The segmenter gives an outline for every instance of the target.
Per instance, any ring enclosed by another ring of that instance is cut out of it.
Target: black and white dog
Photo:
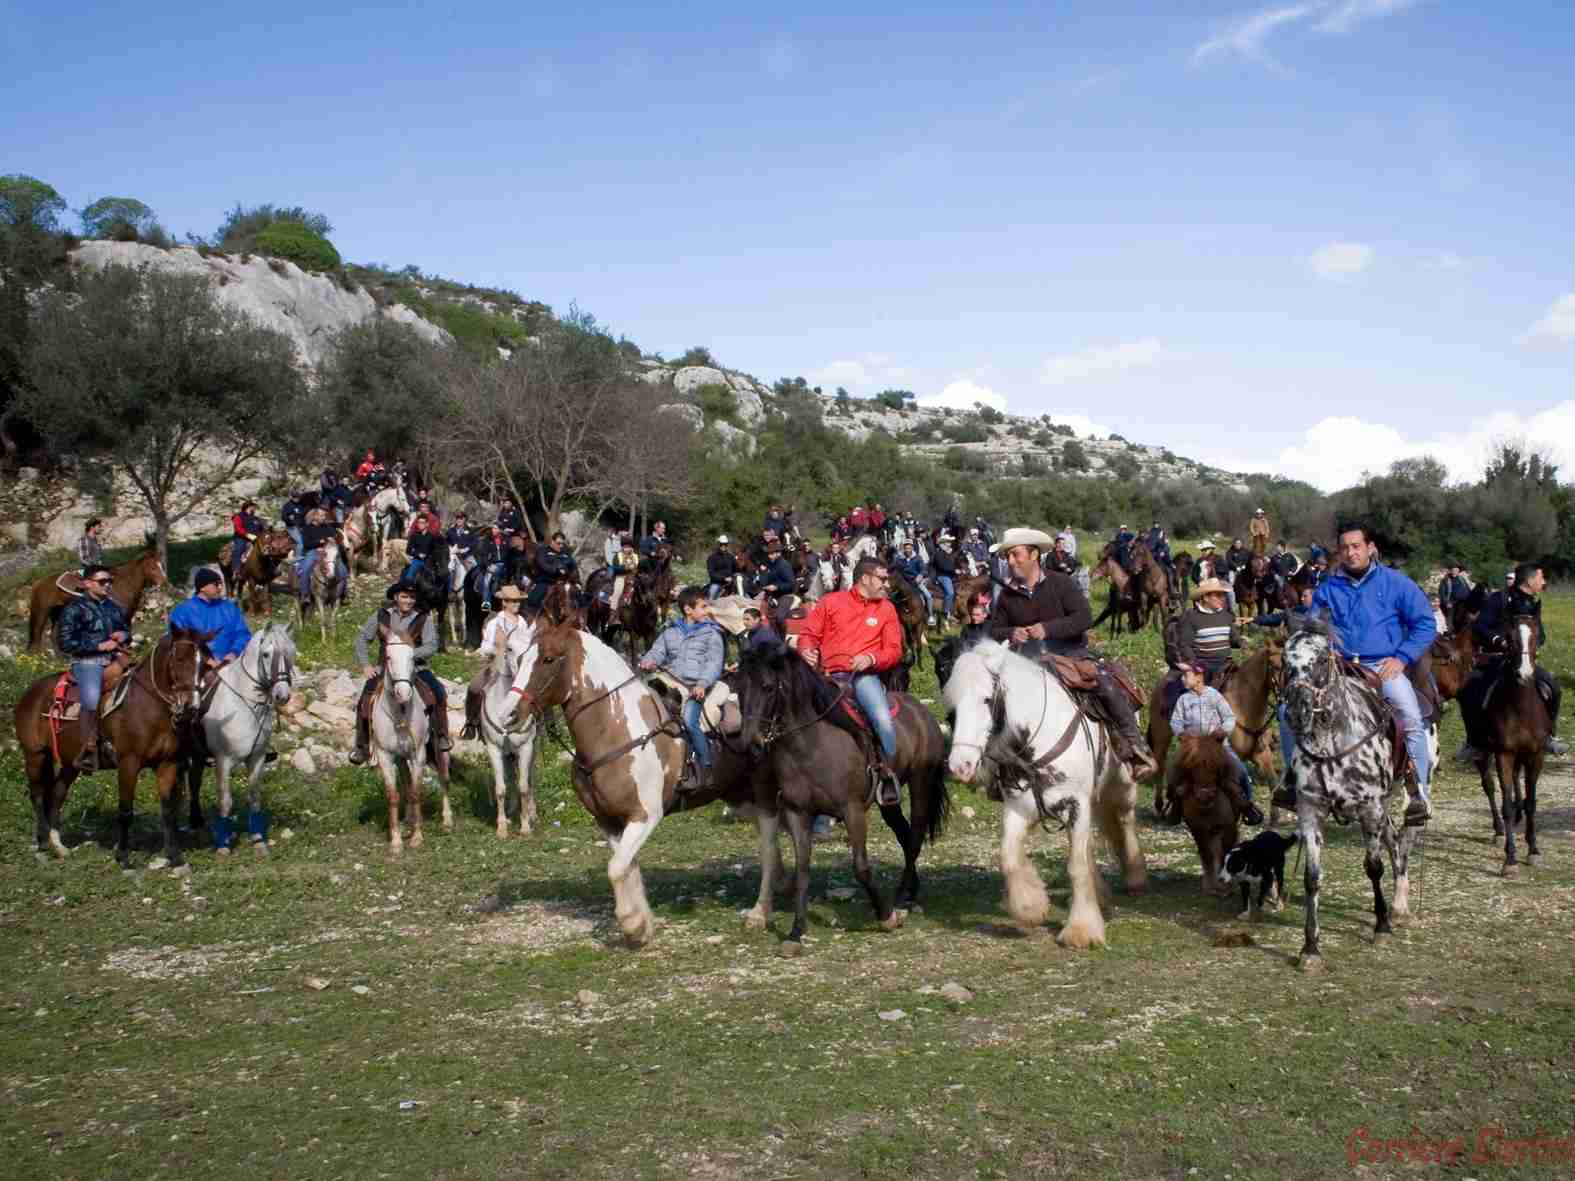
[[[1221,886],[1226,887],[1239,882],[1243,909],[1239,919],[1250,919],[1253,908],[1250,903],[1251,886],[1255,883],[1259,886],[1255,910],[1261,912],[1271,886],[1279,906],[1283,906],[1285,896],[1284,879],[1286,851],[1301,840],[1298,832],[1283,835],[1273,830],[1266,830],[1248,841],[1237,844],[1225,856],[1218,879]]]

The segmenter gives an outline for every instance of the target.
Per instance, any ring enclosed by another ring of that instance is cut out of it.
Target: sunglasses
[[[112,579],[108,578],[96,578],[89,580],[92,583],[99,585],[112,585]]]

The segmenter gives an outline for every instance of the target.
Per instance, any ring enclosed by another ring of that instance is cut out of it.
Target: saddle
[[[43,715],[53,723],[74,721],[80,718],[80,687],[69,668],[60,674],[50,695],[48,708]],[[120,653],[114,662],[105,667],[99,710],[100,719],[107,717],[122,705],[128,693],[131,681],[125,674],[130,665],[128,659]]]
[[[1399,779],[1409,772],[1414,772],[1406,745],[1403,724],[1399,715],[1382,695],[1382,679],[1374,667],[1357,663],[1340,657],[1340,666],[1344,675],[1358,681],[1371,693],[1386,725],[1380,726],[1380,731],[1388,734],[1392,744],[1391,771],[1394,778]],[[1424,711],[1423,723],[1427,724],[1429,719]]]

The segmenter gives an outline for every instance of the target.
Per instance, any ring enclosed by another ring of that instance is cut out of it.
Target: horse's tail
[[[929,809],[927,814],[924,835],[926,841],[932,843],[943,834],[950,817],[951,799],[947,785],[948,774],[946,760],[942,757],[933,763],[928,773]]]

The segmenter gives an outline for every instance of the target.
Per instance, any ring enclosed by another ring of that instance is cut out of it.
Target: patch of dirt
[[[206,975],[219,968],[244,963],[254,963],[264,958],[263,953],[243,951],[243,944],[232,942],[182,950],[168,945],[157,948],[128,948],[113,952],[106,959],[103,969],[125,973],[136,979],[153,980],[183,979]]]
[[[583,907],[554,903],[522,903],[497,912],[469,931],[463,939],[468,944],[511,948],[531,952],[548,952],[582,940],[591,940],[596,936],[598,925],[607,921],[604,915]]]

